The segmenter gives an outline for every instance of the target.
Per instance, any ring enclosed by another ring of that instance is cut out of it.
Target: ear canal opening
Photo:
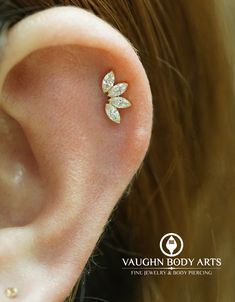
[[[0,181],[0,228],[15,227],[24,226],[30,223],[41,211],[43,205],[42,202],[40,186],[40,176],[37,163],[34,156],[29,143],[22,128],[19,123],[2,110],[0,110]]]

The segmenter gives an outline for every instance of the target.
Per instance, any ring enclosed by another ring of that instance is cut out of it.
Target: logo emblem
[[[160,248],[163,254],[170,257],[174,257],[178,255],[182,252],[184,245],[182,238],[177,234],[175,233],[167,233],[161,238],[160,243]]]

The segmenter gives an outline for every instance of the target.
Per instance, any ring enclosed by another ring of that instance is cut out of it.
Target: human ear
[[[22,20],[9,31],[3,53],[0,69],[0,210],[0,301],[5,302],[9,300],[4,293],[6,288],[13,287],[18,288],[17,301],[32,302],[46,301],[59,302],[66,298],[82,271],[96,243],[113,208],[142,162],[149,144],[152,121],[152,109],[150,88],[144,69],[130,43],[118,32],[99,18],[81,9],[69,7],[61,7],[47,10],[33,15]],[[108,119],[104,109],[108,99],[102,90],[102,79],[109,70],[115,71],[116,83],[127,82],[128,88],[124,95],[132,104],[130,108],[120,109],[121,123],[117,124]]]

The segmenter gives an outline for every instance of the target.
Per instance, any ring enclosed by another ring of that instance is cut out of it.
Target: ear
[[[0,210],[0,298],[2,302],[9,301],[3,291],[10,286],[18,289],[17,301],[31,302],[48,301],[61,302],[68,295],[83,269],[96,243],[113,208],[140,165],[148,147],[151,131],[152,115],[151,94],[145,71],[130,43],[117,31],[94,15],[78,8],[66,7],[49,9],[31,16],[21,21],[10,30],[4,47],[0,70],[0,106],[1,110],[0,121]],[[117,124],[111,121],[104,112],[108,97],[102,92],[102,79],[111,69],[116,75],[115,83],[127,82],[129,86],[124,95],[133,105],[127,109],[120,109],[121,123]]]

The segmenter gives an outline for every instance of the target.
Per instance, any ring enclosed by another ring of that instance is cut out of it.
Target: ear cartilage
[[[104,76],[102,84],[102,89],[105,94],[109,97],[108,101],[109,102],[105,104],[105,111],[109,119],[118,124],[121,122],[121,117],[118,109],[122,109],[130,107],[132,105],[129,100],[121,96],[127,89],[129,85],[125,82],[115,84],[115,76],[113,71],[110,71]]]
[[[5,289],[5,293],[6,297],[11,298],[16,298],[18,294],[18,289],[14,287],[10,287]]]

